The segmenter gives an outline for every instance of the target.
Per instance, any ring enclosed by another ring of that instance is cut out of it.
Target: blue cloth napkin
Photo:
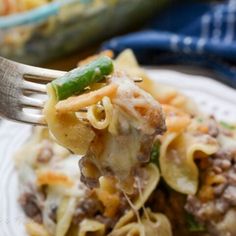
[[[127,48],[133,49],[140,63],[156,65],[165,64],[184,64],[204,66],[212,69],[219,74],[222,81],[236,88],[236,0],[230,1],[224,1],[220,3],[186,3],[182,5],[174,5],[168,10],[151,21],[145,28],[140,31],[119,37],[114,38],[104,44],[101,49],[112,49],[116,54]]]

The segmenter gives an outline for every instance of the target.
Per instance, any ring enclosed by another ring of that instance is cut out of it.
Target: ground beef
[[[91,188],[95,188],[99,187],[99,181],[98,181],[100,174],[100,172],[97,167],[90,159],[92,154],[89,152],[79,160],[79,168],[81,172],[81,176],[80,178],[81,182],[85,184],[87,187]],[[85,174],[87,169],[91,169],[93,170],[92,173],[93,176],[85,176],[84,172],[85,172]]]
[[[187,218],[186,216],[187,214],[184,208],[184,206],[186,202],[186,196],[182,194],[176,192],[168,187],[161,181],[161,183],[159,184],[157,189],[153,192],[145,206],[151,208],[153,212],[159,212],[165,214],[170,221],[172,228],[173,236],[209,236],[204,232],[190,232],[188,228],[187,222]]]
[[[227,221],[225,221],[226,216],[236,211],[236,149],[221,149],[208,160],[208,164],[200,171],[200,192],[203,187],[206,183],[206,180],[210,173],[212,175],[217,175],[225,179],[223,182],[218,184],[213,184],[209,187],[213,190],[212,196],[208,200],[201,197],[199,193],[194,196],[188,196],[187,201],[185,208],[188,212],[192,214],[201,222],[207,227],[211,235],[218,236],[236,236],[236,226],[231,230],[227,224]],[[217,225],[221,225],[220,229]],[[221,224],[222,221],[225,224]]]
[[[215,117],[211,117],[211,118],[208,123],[208,131],[209,135],[213,137],[217,137],[219,133],[219,130],[218,125],[215,119],[213,118]]]
[[[50,219],[54,222],[57,223],[57,211],[58,207],[57,206],[53,206],[51,209],[51,211],[49,215]]]
[[[120,197],[120,204],[119,209],[116,214],[113,218],[104,216],[103,214],[104,212],[104,207],[101,202],[97,199],[93,192],[94,191],[91,191],[86,198],[79,202],[79,203],[76,208],[73,219],[73,224],[78,225],[83,219],[88,218],[95,219],[104,224],[106,228],[106,232],[109,233],[113,228],[119,219],[123,216],[125,211],[129,209],[129,205],[126,199],[122,194]]]
[[[42,214],[40,204],[39,204],[35,195],[31,193],[25,193],[20,197],[19,201],[26,215],[30,218],[39,223],[42,223]]]
[[[87,198],[79,202],[79,204],[77,205],[73,219],[73,223],[75,224],[79,224],[84,218],[92,218],[96,215],[101,214],[104,210],[104,208],[99,200],[95,198],[87,197]]]
[[[107,233],[108,232],[110,232],[113,228],[114,227],[116,222],[117,222],[117,220],[109,217],[106,217],[102,215],[98,215],[94,217],[96,218],[95,219],[105,225]]]
[[[144,135],[142,138],[139,152],[137,156],[137,157],[139,161],[139,162],[143,163],[147,163],[149,161],[151,153],[154,137],[151,135]]]

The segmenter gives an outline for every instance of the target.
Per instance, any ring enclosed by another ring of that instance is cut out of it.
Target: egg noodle
[[[0,15],[6,15],[13,14],[25,11],[31,10],[31,9],[39,7],[47,3],[51,2],[51,0],[1,0],[0,3]]]

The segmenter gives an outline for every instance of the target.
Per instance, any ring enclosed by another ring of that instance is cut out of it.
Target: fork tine
[[[25,80],[42,81],[49,82],[64,75],[66,72],[63,71],[53,70],[41,68],[30,66],[29,66],[25,72],[23,76]]]
[[[0,77],[1,81],[0,90],[0,115],[6,118],[31,124],[45,125],[44,115],[42,115],[42,110],[44,106],[44,99],[40,97],[39,98],[31,97],[30,94],[37,94],[45,97],[46,93],[46,87],[45,83],[51,82],[52,80],[65,75],[66,72],[62,71],[58,71],[30,66],[11,61],[4,58],[0,57]],[[143,79],[138,78],[133,81],[136,82],[141,82]],[[80,110],[80,112],[87,112],[86,108]],[[35,114],[36,109],[41,112],[41,114]]]
[[[44,101],[38,99],[25,96],[22,96],[20,100],[21,104],[29,107],[40,108],[41,110],[44,106]]]
[[[22,122],[22,121],[29,124],[37,125],[41,125],[45,126],[46,124],[46,122],[43,115],[39,114],[30,114],[25,112],[21,112],[20,116],[17,120]]]
[[[41,84],[28,81],[23,81],[22,85],[22,89],[33,91],[41,93],[46,93],[46,85]]]

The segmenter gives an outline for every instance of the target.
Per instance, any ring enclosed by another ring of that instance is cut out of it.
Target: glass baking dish
[[[30,64],[39,64],[68,53],[76,49],[82,49],[99,40],[103,40],[113,35],[123,31],[140,23],[149,16],[155,13],[157,8],[161,9],[169,0],[58,0],[29,11],[12,15],[0,17],[0,55],[14,60]]]

